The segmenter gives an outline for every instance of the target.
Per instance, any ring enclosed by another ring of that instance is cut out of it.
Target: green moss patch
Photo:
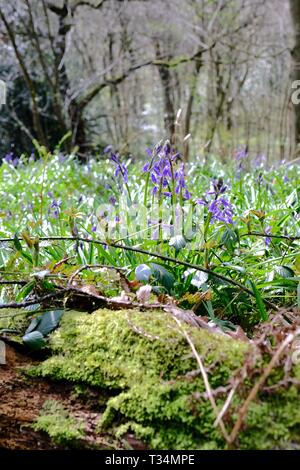
[[[210,404],[206,397],[202,377],[197,371],[197,363],[186,340],[178,330],[178,326],[169,314],[161,311],[114,311],[101,309],[91,315],[75,312],[65,313],[60,327],[51,337],[52,356],[33,371],[35,375],[86,384],[110,390],[113,396],[108,401],[99,428],[99,433],[103,428],[113,431],[118,437],[130,429],[153,448],[178,449],[221,449],[227,447],[218,429],[213,426],[215,417]],[[239,448],[272,448],[294,438],[300,426],[300,413],[297,409],[298,392],[292,388],[282,396],[278,393],[259,397],[250,407],[247,422],[239,438]],[[213,389],[227,385],[230,378],[243,364],[247,353],[252,346],[206,330],[192,327],[186,327],[208,371],[210,384]],[[232,407],[233,411],[238,408],[242,399],[237,395]],[[227,394],[216,396],[220,408],[223,404]],[[229,430],[235,418],[234,414],[227,424]],[[270,425],[274,418],[277,425]]]
[[[56,444],[65,446],[66,447],[72,447],[76,445],[80,439],[83,439],[84,435],[84,425],[77,419],[70,415],[68,411],[64,409],[62,404],[54,400],[50,400],[45,402],[41,411],[40,415],[33,426],[33,430],[46,432]]]

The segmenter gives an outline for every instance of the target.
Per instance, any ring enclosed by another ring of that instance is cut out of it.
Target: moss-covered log
[[[118,437],[130,429],[153,448],[178,449],[226,449],[226,444],[218,428],[214,427],[215,415],[206,396],[202,377],[197,368],[197,363],[188,344],[171,315],[161,311],[113,311],[102,309],[91,315],[71,312],[64,315],[61,326],[51,337],[52,356],[34,370],[33,374],[56,379],[88,384],[101,389],[108,389],[112,392],[98,429],[111,429]],[[276,388],[273,393],[261,392],[250,407],[236,444],[241,449],[287,448],[290,443],[300,441],[300,421],[299,392],[294,385],[288,388]],[[237,412],[253,382],[261,371],[264,359],[251,343],[245,343],[202,329],[188,326],[188,331],[207,368],[210,384],[213,390],[219,389],[215,397],[220,410],[228,393],[228,388],[222,392],[230,380],[242,367],[246,359],[256,354],[256,365],[251,377],[239,388],[224,422],[230,432],[237,417]],[[281,379],[282,372],[278,367],[269,378],[269,384]],[[295,377],[300,375],[298,366],[291,371]]]

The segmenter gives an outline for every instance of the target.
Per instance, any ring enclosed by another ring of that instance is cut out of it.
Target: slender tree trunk
[[[294,28],[295,42],[294,47],[291,52],[293,63],[291,77],[293,81],[300,80],[300,4],[299,0],[290,0],[290,10]],[[295,118],[295,141],[296,145],[300,145],[300,104],[294,104]]]
[[[184,132],[185,136],[190,133],[190,129],[192,113],[193,109],[194,99],[196,93],[197,85],[197,81],[198,77],[202,64],[201,56],[197,58],[195,63],[195,67],[193,75],[188,99],[184,122]],[[184,151],[183,153],[185,162],[189,160],[189,144],[188,139],[184,144]]]
[[[165,128],[169,139],[171,143],[174,143],[175,135],[175,113],[173,101],[172,96],[172,90],[171,75],[169,67],[166,65],[159,65],[158,69],[163,89],[164,107],[164,116]],[[160,55],[161,56],[159,43],[157,42],[155,45],[157,59],[160,59]]]

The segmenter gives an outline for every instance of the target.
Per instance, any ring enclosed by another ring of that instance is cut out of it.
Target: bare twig
[[[283,235],[269,234],[258,232],[246,232],[248,233],[241,234],[240,237],[253,236],[261,237],[266,238],[282,239],[290,241],[295,241],[300,240],[300,236],[293,236]]]
[[[227,411],[230,405],[237,388],[237,384],[238,385],[237,383],[230,391],[224,404],[222,409],[216,419],[214,423],[214,427],[216,427],[219,425],[220,421],[223,417]]]
[[[0,304],[0,309],[13,308],[23,308],[32,305],[38,304],[55,298],[59,297],[69,291],[69,288],[64,288],[54,292],[46,295],[42,297],[37,297],[33,299],[21,302],[13,302],[2,304]]]
[[[224,424],[221,417],[217,406],[214,398],[213,394],[207,375],[204,365],[200,356],[197,351],[193,342],[186,330],[183,328],[181,323],[176,316],[172,316],[178,325],[182,333],[185,337],[187,341],[190,346],[194,356],[198,364],[204,383],[207,395],[212,407],[218,421],[218,426],[219,426],[223,436],[227,443],[229,443],[230,439]]]
[[[240,409],[238,418],[229,437],[230,444],[233,444],[243,423],[245,417],[252,401],[255,399],[258,392],[268,377],[282,354],[289,344],[293,342],[296,337],[300,335],[300,327],[294,333],[290,333],[280,345],[267,366],[259,379],[253,387],[247,397],[244,403]]]
[[[125,268],[119,267],[115,267],[110,265],[100,264],[86,264],[77,269],[72,275],[69,280],[69,284],[72,284],[75,278],[83,271],[89,269],[93,269],[102,268],[111,269],[119,271],[121,271],[125,270]]]

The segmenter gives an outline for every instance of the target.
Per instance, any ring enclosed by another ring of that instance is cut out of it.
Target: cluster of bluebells
[[[212,181],[212,189],[206,192],[206,196],[213,196],[214,198],[212,202],[209,202],[206,198],[200,198],[196,200],[196,203],[207,207],[209,212],[211,215],[211,221],[218,221],[227,224],[233,225],[233,208],[231,204],[224,196],[224,194],[227,190],[227,186],[223,184],[223,181],[220,177],[220,179]]]
[[[240,162],[248,157],[249,153],[248,152],[248,148],[246,145],[245,147],[240,149],[236,150],[235,155],[235,159],[239,162]]]
[[[265,240],[265,245],[268,247],[270,245],[271,241],[271,237],[266,237]],[[267,226],[265,229],[265,233],[266,235],[270,235],[271,233],[271,226]]]
[[[126,167],[124,163],[120,162],[120,160],[118,156],[115,153],[111,152],[110,157],[112,161],[116,164],[116,167],[114,172],[114,176],[122,180],[126,185],[128,182],[128,172]]]
[[[60,211],[61,210],[62,200],[60,199],[53,199],[50,205],[48,212],[49,216],[56,219],[59,217]]]
[[[9,165],[14,166],[12,167],[17,168],[20,162],[20,160],[17,156],[16,158],[12,152],[9,153],[8,154],[7,153],[3,159],[4,163],[5,162]]]
[[[150,149],[146,149],[148,156],[152,159],[143,166],[143,172],[149,173],[153,184],[152,194],[160,194],[169,197],[173,196],[171,190],[174,183],[175,186],[175,192],[177,195],[181,194],[183,198],[187,200],[190,199],[190,194],[186,187],[184,163],[181,163],[178,168],[174,171],[174,167],[179,154],[177,153],[172,155],[171,147],[168,141],[162,146],[162,145],[157,146],[152,153]]]

